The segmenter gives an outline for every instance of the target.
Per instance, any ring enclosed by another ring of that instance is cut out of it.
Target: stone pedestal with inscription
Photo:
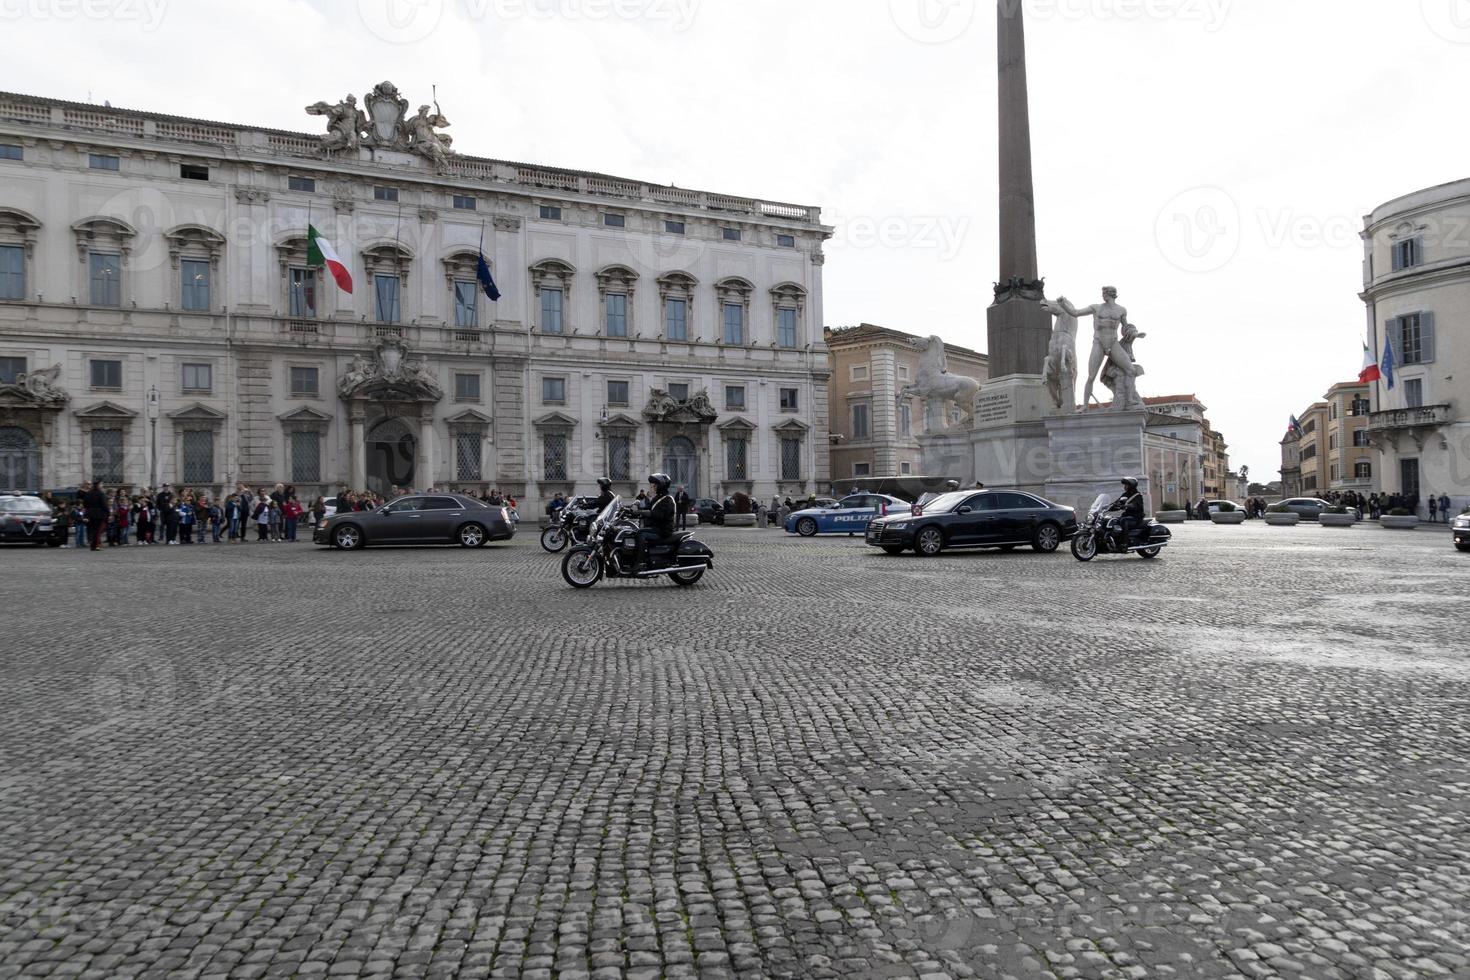
[[[974,423],[969,435],[972,472],[964,482],[980,481],[989,486],[1021,489],[1042,494],[1048,473],[1046,428],[1042,421],[1047,398],[1043,378],[1033,375],[1013,375],[984,384],[977,398]]]

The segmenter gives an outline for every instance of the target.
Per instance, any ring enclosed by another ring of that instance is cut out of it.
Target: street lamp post
[[[151,429],[151,446],[150,487],[155,490],[158,486],[158,460],[157,427],[159,411],[159,393],[157,385],[150,387],[147,398],[147,413]]]

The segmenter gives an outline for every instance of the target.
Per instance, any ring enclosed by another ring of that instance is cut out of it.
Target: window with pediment
[[[567,332],[568,301],[575,270],[571,265],[559,259],[549,258],[538,261],[529,267],[533,293],[537,298],[536,310],[538,314],[535,326],[540,332],[548,334],[561,334]]]

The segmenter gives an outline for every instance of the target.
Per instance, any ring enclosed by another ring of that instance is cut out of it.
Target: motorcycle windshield
[[[614,495],[610,503],[597,515],[596,519],[598,523],[605,525],[610,521],[613,516],[619,512],[621,505],[621,499],[619,495]]]
[[[1109,494],[1104,493],[1099,495],[1090,509],[1089,514],[1090,517],[1095,517],[1106,509],[1110,498]]]

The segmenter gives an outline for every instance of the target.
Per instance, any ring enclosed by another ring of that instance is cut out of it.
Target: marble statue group
[[[1095,401],[1094,386],[1098,379],[1113,393],[1112,411],[1129,411],[1143,408],[1143,403],[1137,391],[1136,378],[1144,373],[1134,356],[1133,343],[1146,335],[1128,321],[1127,309],[1117,303],[1118,291],[1112,286],[1104,287],[1102,303],[1078,309],[1063,295],[1055,301],[1043,300],[1043,308],[1055,319],[1043,375],[1052,403],[1060,411],[1084,410]],[[1075,346],[1078,319],[1092,316],[1094,329],[1082,404],[1079,409],[1075,397],[1078,360]]]
[[[420,105],[416,115],[407,116],[408,102],[391,82],[383,81],[365,95],[363,108],[359,108],[356,97],[350,93],[337,103],[319,101],[304,108],[308,115],[325,116],[328,132],[321,137],[320,149],[325,152],[354,150],[362,146],[406,151],[424,157],[442,171],[452,153],[452,136],[435,131],[451,125],[434,101],[434,105]]]

